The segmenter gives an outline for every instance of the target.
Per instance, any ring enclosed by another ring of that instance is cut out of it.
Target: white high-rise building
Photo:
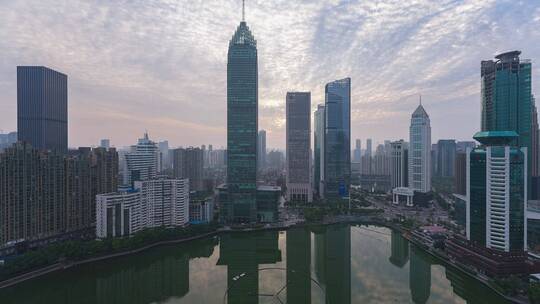
[[[174,179],[160,178],[151,180],[135,182],[135,189],[139,190],[141,194],[141,205],[142,223],[147,228],[164,226],[168,227],[173,226],[181,226],[186,225],[189,221],[189,179]]]
[[[96,237],[101,238],[114,237],[131,235],[145,228],[162,227],[183,226],[189,224],[189,183],[188,179],[171,179],[161,178],[157,179],[144,181],[135,181],[135,190],[124,191],[113,193],[101,194],[96,196]]]
[[[96,195],[96,236],[99,238],[126,236],[137,232],[143,228],[141,213],[141,199],[140,192],[136,191],[129,191],[127,192],[121,192],[102,194]]]
[[[123,185],[132,185],[134,181],[142,181],[155,178],[157,174],[159,162],[159,154],[157,144],[148,139],[148,133],[145,133],[143,138],[140,138],[137,145],[131,146],[130,152],[125,154],[125,162],[123,178]]]
[[[431,133],[430,120],[428,115],[421,103],[414,112],[411,117],[410,134],[409,157],[409,169],[408,176],[409,188],[415,191],[426,193],[431,190]]]

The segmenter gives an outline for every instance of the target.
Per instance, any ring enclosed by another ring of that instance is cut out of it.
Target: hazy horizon
[[[312,111],[324,100],[324,84],[347,76],[352,78],[352,147],[356,138],[360,138],[365,149],[365,138],[373,138],[373,149],[384,140],[408,139],[410,116],[417,106],[419,93],[431,120],[433,144],[439,139],[471,140],[480,127],[480,61],[492,59],[498,53],[510,50],[522,50],[521,59],[532,59],[533,93],[538,93],[540,54],[540,5],[534,1],[413,1],[385,1],[377,4],[358,1],[248,1],[246,5],[246,20],[258,43],[259,69],[259,129],[267,130],[267,148],[285,149],[285,96],[287,91],[312,91]],[[109,138],[116,147],[133,145],[147,129],[152,140],[168,140],[171,147],[209,145],[226,146],[226,69],[228,42],[241,20],[241,0],[193,1],[149,1],[119,2],[74,0],[62,3],[50,1],[3,1],[0,13],[0,48],[4,50],[0,63],[0,131],[17,131],[16,65],[43,65],[68,75],[69,147],[98,145],[101,138]]]

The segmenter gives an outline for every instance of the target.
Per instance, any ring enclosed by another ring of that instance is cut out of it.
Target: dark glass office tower
[[[346,78],[328,83],[325,88],[325,124],[324,147],[324,197],[331,199],[348,197],[350,182],[350,174],[351,170],[350,157],[350,106],[351,78]]]
[[[532,78],[531,74],[532,66],[531,61],[520,59],[521,51],[512,51],[495,56],[496,60],[481,61],[481,78],[482,120],[481,131],[514,131],[520,136],[511,143],[512,146],[527,147],[528,162],[529,191],[531,187],[530,178],[532,174],[532,132],[533,98],[531,94]]]
[[[27,142],[37,149],[48,150],[55,150],[63,152],[67,152],[68,142],[68,127],[67,122],[68,118],[67,99],[67,75],[42,66],[17,66],[17,100],[18,122],[18,140]]]
[[[256,193],[257,147],[258,117],[258,74],[256,41],[245,21],[242,21],[230,41],[228,53],[227,76],[227,161],[228,165],[227,170],[228,198],[222,210],[224,222],[255,222],[257,218]]]

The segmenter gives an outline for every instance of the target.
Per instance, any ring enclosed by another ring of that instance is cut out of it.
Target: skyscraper
[[[266,152],[266,131],[264,130],[260,130],[258,134],[257,151],[258,170],[264,170],[267,164],[266,159],[267,150]]]
[[[361,141],[360,139],[356,139],[354,152],[353,157],[353,162],[358,163],[362,162],[361,161]]]
[[[454,171],[454,193],[461,195],[466,195],[467,173],[466,175],[467,169],[467,152],[457,152],[456,155]]]
[[[180,179],[186,178],[189,179],[189,185],[191,191],[203,191],[203,153],[202,149],[198,148],[188,147],[190,148],[181,148],[173,150],[173,169],[174,177]]]
[[[361,164],[361,170],[362,174],[366,175],[370,175],[373,174],[372,169],[372,139],[367,139],[366,142],[366,149],[364,155],[360,158],[362,159]]]
[[[243,19],[229,42],[227,70],[227,175],[228,193],[227,200],[222,209],[222,219],[227,222],[254,222],[257,218],[256,193],[257,149],[258,115],[258,77],[257,48],[256,41],[245,21]]]
[[[351,160],[350,155],[351,151],[350,138],[351,78],[346,78],[328,83],[325,88],[325,124],[324,147],[324,198],[343,198],[348,197],[349,192],[351,169]]]
[[[409,168],[408,172],[409,176],[408,180],[410,189],[427,194],[431,189],[431,130],[429,117],[423,106],[420,104],[411,116],[410,134],[409,157]]]
[[[467,158],[468,176],[466,222],[466,231],[467,239],[473,243],[481,246],[501,251],[523,251],[525,247],[525,220],[524,215],[527,198],[526,184],[527,178],[527,149],[513,146],[519,135],[513,131],[489,131],[476,133],[474,138],[484,145],[469,152]]]
[[[531,173],[532,177],[536,177],[540,176],[540,133],[538,119],[538,113],[536,105],[534,95],[532,98],[532,106],[533,110],[532,115],[531,136],[532,140],[531,147]]]
[[[158,165],[159,170],[157,171],[162,172],[166,169],[170,168],[169,148],[169,144],[167,140],[158,143],[159,155],[159,167]]]
[[[68,146],[68,120],[67,75],[42,66],[17,66],[17,113],[18,139],[29,143],[37,149],[48,150],[55,150],[63,152],[67,152]]]
[[[286,177],[287,189],[287,200],[292,201],[304,202],[304,203],[312,201],[311,171],[310,164],[311,159],[310,154],[311,142],[310,138],[311,134],[311,121],[310,117],[311,101],[311,96],[310,92],[288,92],[286,96],[286,161],[287,173]]]
[[[530,60],[519,60],[520,51],[512,51],[497,55],[495,61],[491,60],[481,62],[481,78],[482,118],[481,131],[514,131],[520,136],[511,144],[518,147],[526,147],[528,151],[528,164],[532,163],[532,130],[533,98],[531,94],[531,73],[532,65]],[[532,177],[532,166],[529,165],[528,171],[528,175]]]
[[[456,144],[455,140],[439,140],[437,144],[437,172],[440,177],[454,177],[455,173],[454,171],[456,154]]]
[[[390,162],[391,174],[391,188],[394,189],[400,187],[408,187],[408,154],[409,150],[408,143],[402,140],[398,140],[400,141],[391,142],[390,147],[391,153],[390,151],[391,158]]]
[[[130,152],[125,154],[125,161],[126,163],[124,167],[123,181],[124,185],[129,185],[133,186],[133,182],[136,181],[146,180],[155,178],[157,174],[159,160],[158,155],[158,148],[155,142],[151,141],[148,136],[148,133],[145,133],[143,138],[139,138],[137,145],[131,146]]]
[[[314,176],[313,185],[316,191],[317,195],[321,196],[322,194],[321,183],[324,179],[324,143],[325,121],[325,105],[319,104],[314,114],[314,155]]]
[[[100,143],[100,147],[107,149],[110,147],[110,140],[108,139],[101,139]]]

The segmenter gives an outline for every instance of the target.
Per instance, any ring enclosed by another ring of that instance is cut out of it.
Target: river
[[[451,268],[446,268],[437,260],[411,244],[398,233],[384,227],[366,226],[334,225],[325,227],[297,228],[286,231],[271,231],[247,233],[235,232],[183,244],[155,248],[135,255],[78,266],[64,271],[49,274],[0,291],[0,303],[41,303],[45,304],[84,303],[139,304],[160,303],[326,303],[338,304],[357,303],[478,303],[495,304],[507,302],[480,283]]]

